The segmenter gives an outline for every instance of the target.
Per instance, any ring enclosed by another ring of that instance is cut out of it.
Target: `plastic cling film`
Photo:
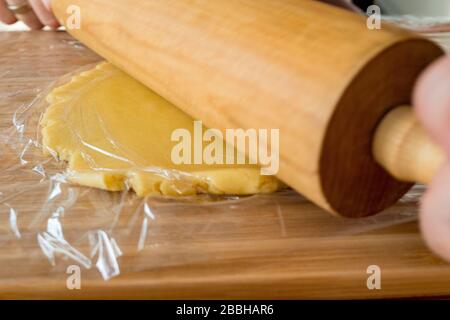
[[[248,162],[228,164],[229,150],[234,155],[238,153],[232,149],[218,136],[208,137],[209,143],[204,142],[206,134],[212,132],[154,92],[109,63],[103,62],[72,77],[69,82],[53,89],[46,99],[49,105],[40,121],[42,128],[43,153],[68,162],[68,180],[75,183],[111,191],[120,191],[131,189],[141,196],[154,195],[184,196],[201,193],[245,195],[275,191],[285,186],[273,176],[265,176],[261,173],[262,168]],[[203,163],[210,160],[214,162]]]
[[[14,267],[0,269],[0,278],[39,275],[65,271],[65,267],[76,264],[96,277],[99,275],[106,280],[126,272],[203,262],[259,256],[278,257],[302,250],[307,242],[317,238],[330,238],[345,235],[349,236],[412,221],[417,218],[417,211],[411,209],[411,203],[416,204],[424,188],[418,185],[397,205],[376,216],[357,220],[350,220],[329,215],[292,190],[284,190],[271,194],[262,194],[250,196],[234,196],[199,194],[179,198],[155,196],[139,197],[130,191],[110,192],[71,184],[63,162],[43,154],[40,122],[48,106],[45,98],[52,89],[70,81],[73,75],[68,75],[40,93],[35,100],[16,107],[10,118],[4,119],[0,135],[0,235],[0,264]]]

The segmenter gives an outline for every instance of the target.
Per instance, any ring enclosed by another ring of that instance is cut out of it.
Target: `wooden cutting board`
[[[119,220],[128,226],[129,235],[118,242],[124,254],[119,260],[122,275],[107,281],[102,280],[94,265],[90,270],[82,269],[82,290],[68,290],[66,286],[67,275],[64,263],[52,267],[34,242],[6,241],[5,229],[0,224],[0,298],[258,298],[369,298],[441,296],[450,294],[450,266],[431,254],[422,242],[415,218],[417,210],[417,200],[423,188],[417,187],[395,206],[378,216],[360,220],[348,220],[332,217],[294,192],[284,192],[273,195],[252,197],[221,205],[206,205],[178,204],[166,207],[164,212],[157,212],[157,228],[149,242],[142,250],[136,250],[135,231],[126,221],[131,221],[135,212],[131,209],[122,211]],[[82,66],[102,60],[65,33],[41,32],[0,33],[0,130],[4,131],[11,127],[14,111],[31,101],[55,79]],[[73,208],[69,218],[65,218],[64,230],[76,232],[98,221],[86,220],[89,214],[81,200]],[[40,203],[36,193],[30,191],[20,204],[22,212],[29,212],[29,216],[18,213],[19,223],[33,218],[33,213],[38,211]],[[372,264],[381,268],[381,290],[367,289],[367,269]],[[4,188],[12,181],[27,181],[27,172],[1,182]],[[5,150],[0,141],[0,150],[12,163],[16,155]],[[104,201],[105,193],[99,190],[97,199]],[[0,205],[5,203],[0,196]]]

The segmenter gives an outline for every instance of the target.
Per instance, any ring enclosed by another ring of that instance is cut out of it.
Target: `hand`
[[[414,95],[414,107],[419,119],[435,141],[439,144],[450,158],[450,57],[448,56],[437,61],[429,67],[423,75],[419,78]],[[433,251],[446,260],[450,262],[450,159],[440,170],[429,187],[421,203],[420,224],[423,236],[427,244]]]
[[[0,21],[7,24],[12,24],[20,20],[33,30],[39,30],[48,25],[51,29],[56,29],[59,27],[59,23],[53,14],[50,7],[50,0],[0,0]],[[8,5],[26,5],[23,10],[29,10],[25,12],[14,14],[8,7]]]

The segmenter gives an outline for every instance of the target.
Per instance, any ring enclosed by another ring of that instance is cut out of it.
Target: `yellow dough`
[[[249,165],[175,165],[171,160],[172,148],[178,143],[171,140],[171,134],[175,129],[184,128],[193,131],[193,119],[159,96],[123,72],[108,63],[101,63],[93,69],[74,76],[69,83],[54,89],[47,97],[49,106],[41,121],[44,152],[56,156],[60,159],[68,162],[67,175],[70,182],[77,184],[113,191],[132,189],[140,196],[157,194],[168,195],[190,195],[200,193],[248,195],[249,194],[274,192],[284,185],[273,176],[261,176],[259,166]]]

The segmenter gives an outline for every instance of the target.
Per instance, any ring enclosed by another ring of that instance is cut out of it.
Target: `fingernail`
[[[46,8],[50,11],[52,10],[51,5],[51,0],[43,0],[43,2]]]

